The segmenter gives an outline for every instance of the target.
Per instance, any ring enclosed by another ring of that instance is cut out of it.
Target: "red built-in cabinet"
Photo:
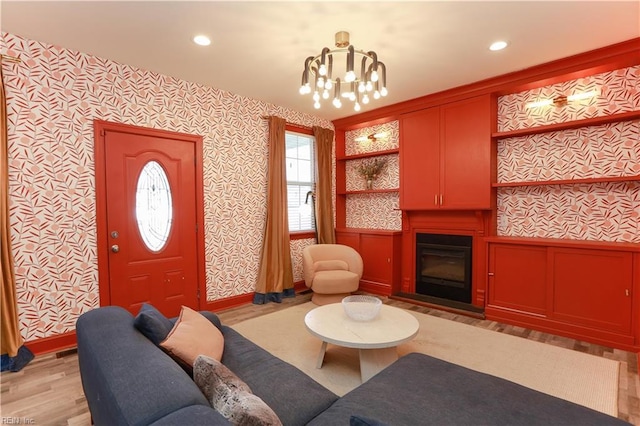
[[[586,242],[567,240],[495,237],[486,239],[489,243],[488,301],[485,312],[488,318],[550,332],[565,334],[575,338],[593,341],[605,345],[633,350],[636,343],[634,338],[639,319],[633,308],[634,302],[639,303],[634,287],[640,261],[640,246],[634,244],[595,242]]]
[[[491,205],[491,143],[492,103],[489,94],[401,115],[400,120],[400,165],[401,181],[400,206],[401,210],[468,209],[489,209]]]
[[[336,233],[337,243],[347,245],[358,251],[362,257],[364,267],[363,274],[360,284],[360,290],[388,296],[399,291],[401,256],[400,257],[402,231],[347,228],[337,228]]]

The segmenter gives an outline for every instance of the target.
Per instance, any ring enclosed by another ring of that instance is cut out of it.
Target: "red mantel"
[[[489,235],[490,218],[491,212],[483,210],[467,211],[403,211],[402,262],[402,275],[400,291],[404,293],[415,293],[415,285],[416,233],[425,233],[460,235],[466,235],[473,237],[472,254],[472,304],[483,309],[485,305],[486,283],[487,272],[486,267],[486,245],[483,238]]]

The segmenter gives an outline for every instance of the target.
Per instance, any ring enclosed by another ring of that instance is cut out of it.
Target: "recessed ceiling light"
[[[211,44],[211,41],[207,36],[203,35],[198,35],[194,37],[193,40],[196,44],[203,46],[207,46]]]
[[[492,43],[489,48],[492,51],[496,51],[501,50],[507,47],[508,43],[505,41],[497,41],[493,43]]]

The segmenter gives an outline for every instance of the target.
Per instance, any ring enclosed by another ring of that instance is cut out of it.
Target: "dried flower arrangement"
[[[358,169],[359,174],[363,176],[367,181],[371,180],[375,180],[384,168],[387,162],[387,159],[381,159],[377,158],[372,160],[366,160],[359,164]]]

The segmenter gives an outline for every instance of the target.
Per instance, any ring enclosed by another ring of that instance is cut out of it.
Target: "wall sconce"
[[[382,133],[378,133],[362,136],[355,138],[356,143],[357,142],[363,142],[370,141],[374,142],[380,139],[382,139],[387,137],[387,133],[385,132],[380,132]]]
[[[557,107],[561,107],[566,105],[570,102],[582,100],[587,99],[598,96],[598,90],[591,90],[593,91],[577,93],[567,96],[561,95],[556,97],[552,99],[546,99],[534,102],[530,102],[525,105],[526,108],[533,108],[542,107],[550,105],[553,105]]]

